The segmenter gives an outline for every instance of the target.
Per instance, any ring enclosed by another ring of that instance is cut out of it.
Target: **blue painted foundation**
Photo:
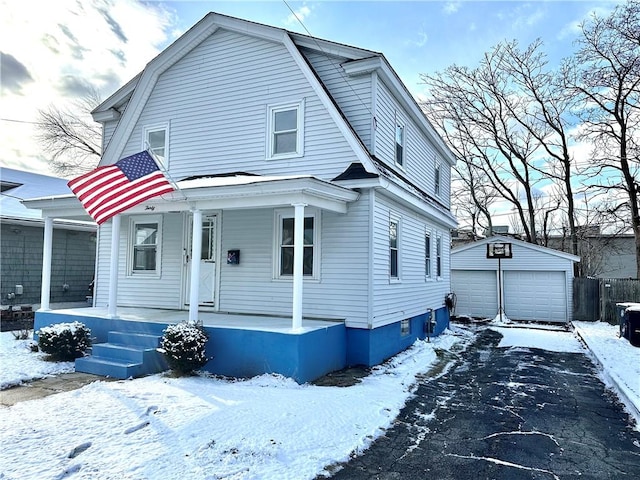
[[[298,333],[291,333],[205,326],[209,339],[207,346],[207,355],[211,359],[203,369],[214,374],[242,378],[246,378],[266,373],[273,373],[292,378],[300,383],[310,382],[330,372],[342,369],[346,366],[346,326],[342,323],[328,323],[326,327]],[[34,326],[35,330],[56,323],[80,321],[90,329],[98,357],[97,361],[77,360],[76,369],[116,378],[125,378],[153,373],[144,368],[130,365],[114,365],[116,359],[100,357],[103,351],[113,352],[112,348],[95,345],[104,343],[121,345],[126,341],[114,340],[117,336],[135,337],[135,335],[161,336],[167,324],[162,323],[124,320],[77,315],[68,315],[51,312],[36,312]],[[123,361],[130,355],[131,340],[127,339],[127,346],[114,354]]]
[[[442,333],[449,325],[449,313],[446,307],[445,307],[410,318],[410,332],[405,335],[401,335],[401,323],[398,322],[374,329],[369,330],[365,329],[347,328],[347,366],[353,366],[357,365],[372,366],[377,365],[412,345],[418,339],[425,339],[429,336],[436,336]]]
[[[273,373],[292,378],[300,383],[310,382],[328,373],[356,365],[373,366],[381,363],[412,345],[416,340],[438,335],[449,326],[449,312],[444,307],[409,319],[410,329],[408,334],[402,335],[400,322],[370,330],[348,328],[342,323],[327,323],[326,327],[295,333],[209,326],[203,327],[209,336],[206,352],[210,360],[203,369],[211,373],[233,377],[246,378],[267,373]],[[80,358],[76,364],[77,370],[120,378],[143,375],[166,368],[163,363],[156,360],[147,360],[149,368],[131,365],[110,365],[116,361],[132,361],[133,357],[151,357],[151,352],[139,353],[130,351],[135,345],[137,336],[152,336],[161,337],[168,324],[155,322],[125,320],[46,312],[36,312],[34,330],[56,323],[78,321],[85,324],[91,331],[94,345],[106,343],[106,347],[96,345],[93,362]],[[112,344],[121,347],[112,349]]]

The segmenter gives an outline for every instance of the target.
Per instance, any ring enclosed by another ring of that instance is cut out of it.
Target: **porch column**
[[[119,251],[119,243],[121,220],[121,215],[114,215],[111,220],[111,243],[110,258],[109,283],[108,306],[108,315],[113,318],[117,317],[117,299],[118,277]]]
[[[202,251],[202,243],[201,239],[202,231],[202,211],[197,209],[193,211],[192,239],[190,288],[189,315],[189,321],[195,322],[198,321],[199,292],[200,272],[200,262]]]
[[[302,328],[302,311],[303,289],[303,264],[304,242],[304,212],[305,204],[294,204],[294,247],[293,270],[293,296],[292,319],[292,329],[295,330]]]
[[[45,216],[44,221],[43,259],[42,271],[41,294],[41,303],[40,310],[45,311],[50,310],[50,297],[51,275],[52,253],[53,244],[52,240],[53,234],[53,218],[49,216]]]

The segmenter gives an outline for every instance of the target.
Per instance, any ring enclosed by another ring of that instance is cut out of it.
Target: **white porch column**
[[[302,328],[302,311],[303,289],[303,264],[304,242],[304,212],[305,204],[294,204],[294,247],[293,270],[293,296],[292,319],[292,329],[294,330]]]
[[[108,315],[114,319],[117,315],[117,300],[118,278],[119,250],[120,229],[121,223],[121,215],[114,215],[111,220],[111,242],[110,259],[109,282],[108,305]]]
[[[50,310],[50,298],[51,276],[52,251],[53,245],[53,218],[49,216],[45,216],[44,221],[43,259],[42,271],[41,294],[41,303],[40,310],[45,311]]]
[[[192,239],[190,283],[189,320],[194,322],[198,320],[199,293],[200,271],[200,261],[202,253],[202,243],[201,239],[202,231],[202,214],[201,210],[195,209],[193,213]]]

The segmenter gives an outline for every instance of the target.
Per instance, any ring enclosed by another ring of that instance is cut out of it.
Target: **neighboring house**
[[[211,12],[158,56],[139,74],[94,110],[92,117],[103,124],[104,166],[149,147],[177,183],[179,191],[143,203],[103,224],[99,230],[95,309],[102,312],[99,321],[83,318],[102,333],[111,318],[156,322],[173,312],[173,318],[200,320],[210,333],[212,359],[205,368],[216,373],[243,376],[275,371],[304,382],[347,365],[376,365],[409,346],[418,338],[441,332],[449,323],[445,297],[450,290],[449,265],[450,230],[457,225],[450,211],[450,172],[455,160],[382,54],[327,41]],[[45,209],[45,215],[81,218],[84,214],[76,197],[61,197],[52,202],[30,201],[32,207]],[[54,314],[41,311],[40,322],[55,322]],[[123,321],[108,328],[125,328]]]
[[[41,298],[42,278],[44,221],[40,211],[26,208],[20,201],[28,198],[68,194],[67,180],[8,168],[0,167],[0,233],[1,237],[0,260],[1,269],[0,280],[0,305],[13,307],[39,304]],[[94,276],[96,247],[96,224],[83,222],[56,220],[53,224],[52,253],[52,265],[50,289],[50,299],[54,302],[86,302],[89,286]]]
[[[580,261],[579,257],[563,252],[536,245],[505,236],[498,235],[453,248],[451,252],[451,263],[452,289],[456,297],[455,314],[476,317],[493,318],[498,315],[500,298],[502,301],[503,313],[508,319],[515,320],[568,323],[572,319],[573,307],[573,264]],[[488,258],[486,246],[497,243],[510,243],[511,258],[504,258],[499,261],[495,258]]]
[[[637,274],[636,266],[635,239],[633,234],[607,234],[601,233],[598,227],[580,230],[578,237],[578,251],[581,258],[579,275],[584,277],[609,278],[636,278]],[[549,247],[568,252],[572,246],[568,236],[551,236],[548,240]]]

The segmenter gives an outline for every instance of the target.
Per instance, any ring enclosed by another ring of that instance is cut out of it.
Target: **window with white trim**
[[[293,274],[294,248],[294,237],[295,221],[293,213],[289,213],[282,211],[276,213],[277,251],[275,257],[275,278],[291,278]],[[303,277],[317,279],[319,270],[319,223],[319,214],[316,212],[305,213],[304,221],[303,244]]]
[[[390,220],[389,225],[389,258],[390,268],[389,272],[391,280],[395,280],[399,279],[399,222],[396,220]]]
[[[442,274],[442,237],[438,234],[436,241],[436,276],[441,278]]]
[[[284,105],[268,107],[268,128],[267,151],[267,158],[277,158],[303,156],[304,122],[304,101],[295,103]]]
[[[435,164],[434,175],[434,192],[436,196],[440,196],[441,192],[441,162],[437,160],[436,160]]]
[[[129,242],[130,246],[130,265],[129,272],[134,275],[141,274],[158,275],[160,263],[161,216],[151,216],[149,217],[140,217],[131,219],[130,230],[130,238]]]
[[[430,279],[431,275],[431,235],[429,231],[425,231],[425,277]]]
[[[404,156],[405,134],[405,126],[400,122],[396,120],[395,135],[395,163],[401,166],[405,165],[404,164]]]
[[[168,136],[169,131],[168,124],[162,124],[160,125],[148,126],[144,128],[143,141],[143,150],[149,149],[159,163],[166,168],[168,168]]]

